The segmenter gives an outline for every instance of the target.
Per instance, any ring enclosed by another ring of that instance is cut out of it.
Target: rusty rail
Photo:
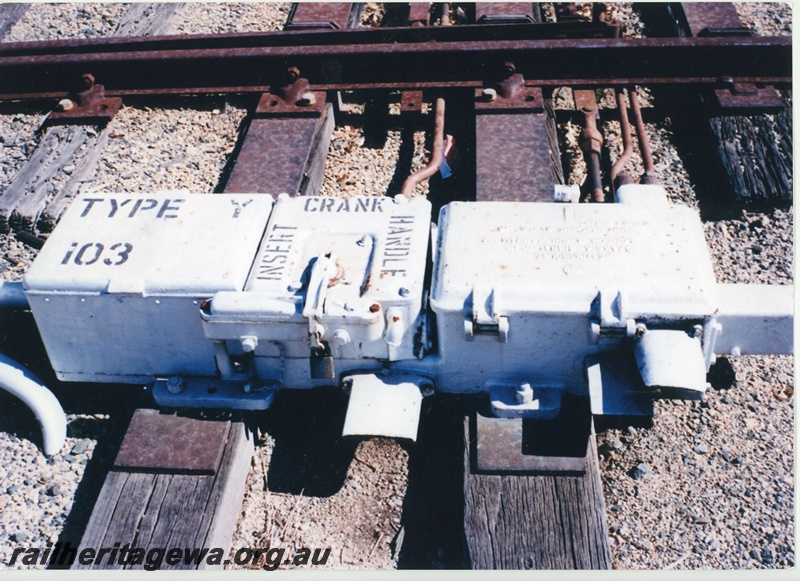
[[[616,39],[612,38],[532,39],[544,25],[533,25],[412,27],[393,29],[298,32],[252,35],[225,35],[220,38],[198,37],[162,37],[149,41],[127,41],[106,44],[95,41],[61,41],[38,43],[14,43],[0,46],[0,99],[62,98],[86,72],[93,74],[106,88],[107,96],[150,94],[237,93],[264,92],[291,66],[297,67],[316,90],[365,89],[415,89],[483,86],[493,63],[513,62],[529,84],[540,86],[624,86],[636,84],[687,83],[715,85],[727,76],[739,83],[761,83],[787,85],[791,82],[791,38],[741,37]],[[501,28],[503,33],[489,34]]]

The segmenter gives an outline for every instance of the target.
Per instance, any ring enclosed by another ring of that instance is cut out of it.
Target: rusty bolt
[[[638,323],[635,328],[634,334],[638,337],[642,337],[646,333],[647,329],[646,325],[642,323]]]
[[[82,75],[81,79],[84,90],[88,90],[93,88],[95,84],[95,79],[93,75],[87,73],[87,74]]]
[[[503,70],[505,78],[506,78],[510,77],[516,73],[516,68],[515,66],[512,62],[508,61],[506,62],[505,62],[503,66]]]
[[[379,304],[377,303],[372,303],[374,304],[370,305],[369,310],[371,313],[375,313],[379,312],[381,308]]]
[[[291,83],[295,82],[299,77],[300,79],[300,72],[298,68],[296,67],[290,67],[287,71],[287,77],[290,83]]]

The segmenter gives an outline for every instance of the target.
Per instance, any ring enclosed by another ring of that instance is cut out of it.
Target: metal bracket
[[[153,397],[157,404],[164,407],[189,408],[210,408],[252,410],[264,410],[270,407],[277,393],[278,385],[276,381],[255,379],[238,381],[229,381],[205,378],[186,378],[172,377],[167,379],[157,379],[153,386]]]
[[[326,93],[322,91],[312,91],[308,80],[300,77],[300,71],[294,67],[287,69],[285,85],[272,87],[269,93],[262,94],[254,114],[254,118],[320,118],[326,103]]]
[[[516,72],[514,64],[506,61],[501,68],[501,80],[496,82],[486,82],[484,87],[475,90],[475,109],[477,114],[492,114],[520,112],[525,113],[543,113],[544,109],[543,96],[541,88],[533,86],[527,86],[522,75]]]
[[[526,381],[515,385],[507,384],[491,385],[489,394],[492,413],[496,416],[503,418],[552,419],[557,416],[560,410],[563,390],[560,386],[552,385],[548,386],[532,385]]]
[[[343,379],[343,385],[351,391],[342,436],[383,436],[416,440],[423,396],[433,394],[433,382],[428,378],[415,375],[378,375],[369,373],[351,375]]]
[[[630,416],[653,417],[653,399],[654,391],[646,389],[639,374],[632,354],[624,352],[622,353],[608,353],[587,357],[585,365],[592,414],[610,416]]]
[[[482,473],[568,473],[579,475],[586,473],[588,440],[592,435],[591,416],[586,405],[578,406],[568,404],[568,409],[556,419],[542,420],[495,418],[476,413],[472,431],[475,448],[475,468]]]
[[[418,115],[422,113],[423,99],[423,93],[419,90],[410,90],[401,92],[401,115],[412,114],[416,114]]]
[[[769,111],[778,111],[785,107],[783,100],[773,85],[760,86],[752,83],[737,83],[728,76],[720,81],[725,88],[715,89],[714,93],[716,98],[717,105],[728,112],[732,110],[757,110],[762,112]]]
[[[472,313],[466,317],[464,324],[465,338],[469,342],[477,335],[496,336],[500,342],[504,343],[508,342],[509,322],[507,317],[499,315],[497,306],[498,298],[496,289],[474,287],[472,293]]]
[[[47,126],[63,124],[91,124],[104,125],[111,121],[122,106],[122,99],[117,97],[105,98],[105,86],[100,84],[95,84],[95,78],[90,74],[84,74],[81,79],[81,88],[79,92],[69,93],[67,97],[59,102],[58,108],[51,112],[46,119],[44,125]]]

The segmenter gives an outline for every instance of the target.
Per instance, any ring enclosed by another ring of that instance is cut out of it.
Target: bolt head
[[[482,90],[482,96],[485,101],[494,102],[497,98],[497,92],[495,88],[487,87]]]
[[[254,336],[246,336],[241,338],[241,345],[242,349],[245,353],[249,353],[254,351],[258,344],[258,339]]]
[[[172,376],[167,379],[167,389],[170,393],[177,394],[182,392],[184,388],[184,384],[182,378],[178,376]]]
[[[72,100],[68,99],[63,99],[58,102],[57,110],[62,111],[68,111],[72,110],[75,106],[75,104]]]

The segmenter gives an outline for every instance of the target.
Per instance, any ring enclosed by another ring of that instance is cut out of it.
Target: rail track
[[[669,5],[671,11],[653,16],[655,23],[671,23],[676,38],[618,39],[620,26],[598,7],[591,21],[577,21],[574,5],[556,5],[557,21],[544,23],[538,4],[492,3],[394,6],[385,21],[396,26],[373,29],[354,28],[359,6],[297,4],[284,32],[186,37],[124,38],[0,45],[0,98],[8,108],[60,101],[62,105],[47,118],[51,129],[94,144],[82,127],[107,123],[126,99],[229,94],[249,104],[247,127],[218,187],[219,192],[318,194],[332,131],[343,113],[342,98],[367,102],[364,125],[453,134],[463,160],[452,180],[432,178],[429,197],[437,208],[454,199],[547,202],[553,185],[565,182],[559,147],[558,125],[573,121],[583,128],[581,145],[588,175],[579,196],[603,204],[619,186],[638,180],[635,172],[624,169],[633,154],[632,124],[643,161],[642,184],[657,180],[642,117],[674,115],[677,121],[703,128],[702,138],[711,144],[707,160],[724,186],[716,199],[706,201],[704,212],[783,205],[791,201],[791,174],[775,164],[776,157],[790,155],[754,141],[756,163],[767,169],[739,179],[740,155],[722,142],[726,119],[735,114],[740,131],[749,132],[765,114],[783,110],[791,81],[790,40],[750,36],[733,17],[733,7]],[[447,443],[462,478],[447,479],[453,461],[425,460],[426,452],[416,452],[417,486],[444,484],[450,494],[463,495],[464,505],[443,514],[465,528],[464,554],[449,563],[476,568],[610,568],[611,562],[593,433],[585,435],[587,468],[584,475],[481,475],[468,455],[476,427],[472,402],[444,399],[428,411],[446,427],[465,435]],[[218,486],[200,476],[169,476],[170,466],[139,475],[111,469],[82,544],[88,546],[143,530],[150,514],[124,491],[136,488],[147,503],[160,490],[162,510],[193,511],[183,500],[190,488],[220,503],[219,514],[229,513],[241,497],[247,467],[237,466],[217,472]],[[66,188],[56,194],[21,180],[0,196],[1,225],[35,246],[47,238],[75,193]],[[597,122],[625,111],[626,97],[631,103],[631,121],[621,115],[624,153],[619,164],[613,164]],[[230,465],[249,451],[235,436],[244,426],[236,422],[216,441]],[[233,533],[231,520],[218,523],[213,514],[189,530],[207,530],[203,543],[225,543]],[[635,86],[649,86],[657,102],[693,99],[691,108],[640,109]],[[575,103],[573,110],[554,110],[552,88],[571,87]],[[616,89],[618,110],[600,109],[595,89]],[[406,535],[425,535],[425,521],[408,518]],[[437,441],[436,428],[423,425],[420,446]],[[788,130],[777,115],[764,122],[773,133]],[[150,543],[169,538],[169,528],[151,531]],[[418,516],[441,497],[435,496],[416,505]],[[399,105],[399,116],[385,114],[390,100]],[[444,22],[463,13],[461,24]]]

